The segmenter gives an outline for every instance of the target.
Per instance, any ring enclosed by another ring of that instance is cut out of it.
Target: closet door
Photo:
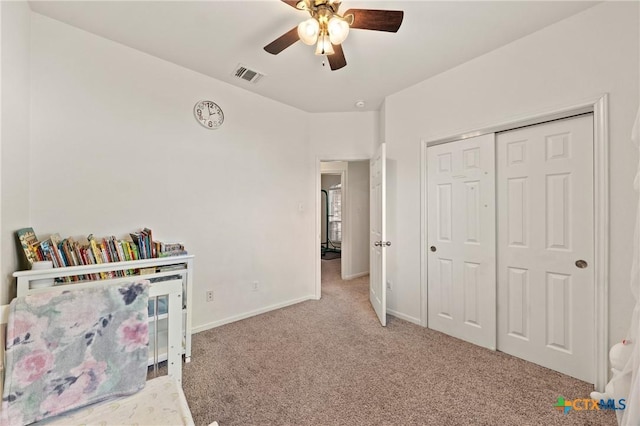
[[[591,383],[594,379],[594,287],[593,260],[594,256],[593,177],[593,118],[589,115],[542,124],[499,134],[497,138],[498,259],[498,349],[516,356]]]
[[[428,253],[428,327],[450,335],[495,350],[496,340],[496,311],[495,296],[496,286],[495,233],[495,164],[494,133],[459,141],[427,147],[427,176],[428,206],[427,211]]]

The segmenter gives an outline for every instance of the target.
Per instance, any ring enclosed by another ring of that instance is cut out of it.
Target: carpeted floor
[[[554,407],[559,395],[569,399],[590,397],[591,385],[499,352],[493,352],[389,316],[387,328],[380,327],[368,300],[368,277],[343,282],[339,277],[340,260],[322,261],[322,300],[303,303],[196,334],[193,339],[192,363],[184,365],[183,385],[196,425],[204,425],[217,420],[220,425],[561,425],[616,425],[615,416],[611,411],[571,411],[565,415]]]

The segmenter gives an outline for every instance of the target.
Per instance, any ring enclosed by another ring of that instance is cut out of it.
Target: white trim
[[[427,143],[421,143],[421,153],[420,160],[421,164],[420,171],[420,194],[421,198],[420,202],[421,216],[420,241],[420,280],[421,320],[420,324],[424,327],[428,327],[428,298],[427,287],[428,283],[427,276],[427,265],[426,261],[427,253],[427,181]]]
[[[315,213],[315,235],[313,239],[314,244],[315,262],[314,261],[315,269],[315,286],[314,297],[317,301],[321,299],[321,243],[321,215],[320,211],[321,207],[321,159],[316,158],[316,181],[314,215]]]
[[[341,279],[344,280],[347,275],[351,273],[351,252],[352,246],[351,242],[352,238],[351,223],[349,216],[348,199],[348,162],[346,167],[341,174],[341,211],[342,221],[340,249],[341,251]]]
[[[193,261],[195,255],[182,255],[175,256],[127,261],[77,266],[73,266],[61,268],[55,268],[47,270],[27,270],[14,272],[12,276],[16,278],[27,278],[37,277],[38,279],[62,277],[80,275],[85,273],[104,272],[130,269],[134,269],[183,263]],[[135,276],[136,278],[145,276]]]
[[[594,241],[594,248],[595,308],[594,317],[596,334],[595,357],[596,376],[595,383],[596,390],[603,392],[608,379],[609,325],[609,243],[610,239],[609,232],[609,138],[608,95],[604,94],[593,104],[594,122],[594,208],[595,212],[594,221],[595,226]]]
[[[425,261],[426,253],[426,199],[427,195],[426,182],[426,147],[430,146],[496,132],[532,125],[585,113],[593,112],[594,128],[594,243],[595,250],[594,257],[594,328],[596,332],[595,341],[595,390],[603,391],[608,380],[609,318],[609,304],[608,300],[609,284],[609,184],[608,178],[609,170],[608,152],[609,148],[608,109],[608,93],[601,96],[587,99],[574,104],[540,112],[513,117],[502,123],[485,125],[475,129],[455,132],[445,136],[421,139],[421,240],[420,244],[421,290],[421,324],[428,327],[427,306],[427,266]]]
[[[364,271],[358,273],[347,275],[349,276],[342,277],[342,280],[349,280],[365,276],[369,275],[369,271]]]
[[[272,305],[252,311],[208,323],[192,328],[191,333],[197,333],[218,327],[224,325],[245,319],[258,315],[279,309],[310,300],[316,300],[315,295],[311,295],[299,298]]]
[[[422,325],[421,322],[420,318],[418,318],[406,315],[391,309],[387,308],[387,314],[391,315],[402,320],[418,325]]]

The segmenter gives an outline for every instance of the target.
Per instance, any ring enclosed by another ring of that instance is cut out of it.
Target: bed
[[[8,325],[2,340],[6,342],[0,350],[3,354],[3,403],[1,415],[2,424],[89,424],[113,424],[194,425],[181,385],[182,373],[182,280],[175,280],[153,283],[142,280],[102,284],[96,282],[74,285],[74,290],[51,288],[51,292],[41,292],[16,299],[2,308],[0,320]],[[157,375],[158,349],[149,354],[149,338],[158,341],[158,315],[148,316],[149,299],[158,308],[158,300],[165,302],[168,309],[152,311],[167,312],[167,375],[147,380],[149,356],[155,359],[153,372]]]

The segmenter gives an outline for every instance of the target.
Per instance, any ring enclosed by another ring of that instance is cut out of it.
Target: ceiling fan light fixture
[[[296,6],[295,7],[300,10],[308,10],[309,8],[309,4],[307,0],[299,0],[296,4]]]
[[[389,32],[394,33],[398,31],[403,21],[404,11],[400,10],[386,10],[353,8],[340,15],[341,0],[279,0],[282,2],[299,10],[307,12],[311,17],[285,33],[264,47],[265,52],[276,55],[300,40],[307,45],[316,45],[315,54],[327,56],[328,62],[332,71],[339,70],[347,65],[342,46],[348,35],[351,27],[358,29]]]
[[[320,28],[319,24],[317,20],[313,18],[309,18],[299,24],[297,29],[298,35],[301,41],[307,45],[311,45],[315,44],[318,39]]]
[[[329,21],[327,27],[331,43],[334,44],[340,44],[345,41],[349,33],[349,24],[343,19],[334,15]]]
[[[316,48],[315,55],[331,55],[335,53],[329,37],[325,32],[319,36]]]

